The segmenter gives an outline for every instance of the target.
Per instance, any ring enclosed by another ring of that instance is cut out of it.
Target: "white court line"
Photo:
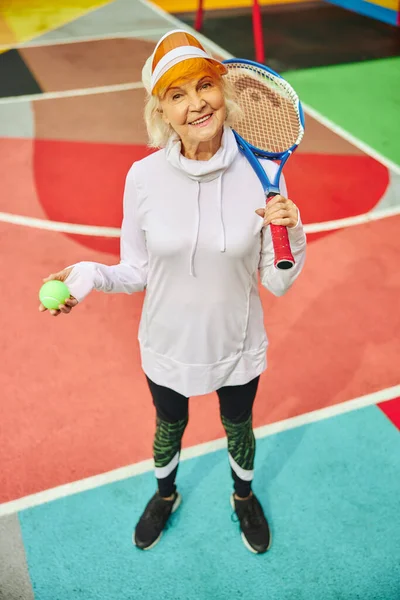
[[[104,473],[53,488],[12,501],[0,504],[0,517],[13,514],[17,512],[75,494],[87,491],[105,485],[130,478],[153,470],[154,464],[152,458],[144,461],[130,465]],[[400,384],[383,390],[338,404],[304,414],[254,429],[257,440],[262,438],[308,424],[320,421],[399,397],[400,393]],[[183,449],[180,460],[186,460],[205,455],[226,447],[226,437]]]
[[[116,238],[120,237],[121,229],[116,227],[96,226],[53,221],[20,215],[0,212],[0,222],[5,222],[10,224],[64,233],[98,237]],[[352,217],[330,221],[303,225],[306,233],[316,233],[341,229],[387,218],[400,214],[400,205],[395,207],[384,209],[380,211],[370,212]]]
[[[0,212],[0,222],[5,222],[10,224],[51,231],[89,236],[102,237],[109,237],[116,238],[120,237],[121,228],[87,225],[53,221],[37,218]]]
[[[134,30],[123,32],[117,32],[99,35],[92,35],[54,39],[44,40],[34,39],[27,42],[22,42],[10,45],[4,44],[0,46],[0,52],[12,49],[21,49],[73,44],[118,39],[144,38],[152,36],[163,36],[169,28],[167,24],[164,28],[158,28],[138,30]],[[47,31],[42,34],[42,35],[46,35]],[[62,28],[62,25],[56,28]]]
[[[85,96],[89,95],[111,93],[140,89],[144,87],[142,81],[138,82],[134,82],[87,88],[66,90],[54,92],[47,92],[36,94],[0,98],[0,105],[22,102],[41,101],[72,97]]]
[[[400,205],[390,208],[369,212],[351,217],[329,221],[304,225],[304,229],[306,233],[317,233],[325,231],[330,231],[363,224],[370,222],[376,221],[398,215],[400,214]]]

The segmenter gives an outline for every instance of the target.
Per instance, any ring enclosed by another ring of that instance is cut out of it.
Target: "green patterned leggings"
[[[255,449],[255,440],[252,425],[252,409],[258,386],[259,377],[242,386],[227,386],[217,390],[220,406],[221,420],[227,436],[228,446],[228,455],[236,494],[241,497],[247,497],[250,493],[253,476]],[[148,379],[148,382],[157,414],[156,421],[156,429],[153,447],[155,470],[160,496],[167,497],[172,495],[176,489],[175,480],[179,464],[179,460],[183,435],[188,422],[188,411],[189,399],[168,388],[158,385]]]

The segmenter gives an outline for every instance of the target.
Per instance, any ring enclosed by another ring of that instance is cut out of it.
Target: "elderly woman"
[[[222,423],[227,435],[229,460],[234,487],[230,502],[237,515],[245,546],[254,553],[263,553],[270,547],[271,535],[261,505],[252,490],[255,441],[252,426],[252,411],[260,376],[266,367],[267,340],[258,288],[258,273],[262,285],[277,296],[284,294],[298,277],[304,263],[306,242],[297,207],[287,196],[283,178],[280,183],[282,195],[275,197],[265,206],[264,192],[252,168],[239,150],[230,127],[240,113],[232,91],[224,79],[225,67],[206,52],[197,39],[184,31],[176,30],[164,35],[143,68],[143,83],[148,93],[145,116],[151,146],[162,149],[133,164],[127,176],[124,197],[124,213],[121,236],[121,262],[114,266],[82,262],[47,278],[65,280],[72,297],[51,314],[69,313],[92,290],[114,293],[131,293],[146,290],[139,335],[142,364],[156,410],[154,457],[158,490],[147,504],[135,530],[133,540],[137,547],[148,550],[158,542],[170,516],[179,506],[181,498],[175,484],[183,435],[188,421],[188,398],[217,391]],[[269,223],[287,226],[296,265],[290,270],[275,269]],[[270,175],[276,168],[273,162],[264,160],[264,167]]]

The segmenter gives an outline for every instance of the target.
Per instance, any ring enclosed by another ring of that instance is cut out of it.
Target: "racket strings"
[[[301,124],[297,97],[294,91],[285,81],[251,65],[230,63],[228,72],[226,76],[232,85],[236,93],[237,100],[242,109],[242,118],[234,124],[235,130],[249,143],[253,146],[270,153],[279,153],[284,152],[300,141],[303,133],[303,128]]]

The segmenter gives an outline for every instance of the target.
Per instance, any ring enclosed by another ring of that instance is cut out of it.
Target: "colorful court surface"
[[[136,336],[144,294],[130,296],[93,294],[67,318],[39,314],[37,295],[43,277],[81,259],[113,264],[118,260],[123,185],[130,165],[150,152],[142,117],[144,93],[140,78],[142,65],[159,38],[171,28],[188,27],[145,0],[65,1],[57,11],[54,3],[36,0],[34,10],[23,0],[0,9],[0,236],[2,242],[1,385],[0,447],[0,600],[169,600],[228,600],[247,596],[275,600],[400,600],[400,415],[399,338],[400,174],[397,135],[386,112],[365,135],[373,103],[359,102],[357,118],[349,118],[349,91],[341,106],[341,93],[320,93],[317,69],[290,72],[289,76],[306,102],[306,136],[285,172],[290,195],[300,207],[309,242],[305,271],[285,298],[276,298],[261,290],[270,345],[267,371],[262,377],[253,417],[258,439],[255,488],[272,524],[273,546],[266,556],[252,556],[243,546],[228,503],[231,485],[226,448],[215,395],[193,398],[178,482],[184,501],[159,545],[150,552],[138,552],[131,539],[136,520],[155,487],[151,461],[154,412],[141,366]],[[357,74],[360,85],[394,79],[393,64],[365,63]],[[325,89],[356,77],[358,63],[320,70]],[[213,41],[203,40],[216,57],[229,54]]]

